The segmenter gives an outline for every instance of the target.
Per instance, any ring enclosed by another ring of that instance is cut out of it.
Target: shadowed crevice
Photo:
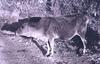
[[[81,49],[83,49],[84,48],[83,43],[81,39],[78,35],[77,35],[73,37],[72,40],[73,41],[75,42],[70,45],[75,46],[77,47],[76,52],[76,53],[78,56],[82,56],[82,54],[83,54]],[[81,50],[81,51],[80,52],[80,50]]]
[[[87,31],[85,35],[85,37],[87,41],[87,47],[90,51],[91,49],[91,52],[96,53],[98,52],[96,48],[94,47],[100,48],[100,46],[98,42],[99,42],[99,36],[98,32],[93,30],[93,29],[89,27],[88,26]]]
[[[44,55],[48,52],[40,45],[39,45],[37,41],[35,41],[32,37],[32,42],[36,43],[35,44],[39,49],[42,53]]]

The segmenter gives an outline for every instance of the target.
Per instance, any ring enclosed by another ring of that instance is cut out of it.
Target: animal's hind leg
[[[48,49],[47,52],[46,56],[52,56],[54,53],[54,39],[49,39],[48,43],[47,44]]]
[[[49,40],[48,39],[47,46],[47,51],[46,56],[50,56],[51,53],[50,52],[51,49]]]
[[[50,41],[51,51],[51,56],[55,55],[54,54],[54,49],[55,39],[59,38],[60,37],[56,34],[53,34],[53,36]]]
[[[54,39],[52,39],[50,43],[51,49],[51,57],[54,53]]]

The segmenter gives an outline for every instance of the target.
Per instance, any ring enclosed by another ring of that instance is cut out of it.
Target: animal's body
[[[76,20],[76,18],[65,18],[57,17],[53,18],[49,17],[50,18],[43,17],[45,18],[42,18],[38,21],[35,22],[35,20],[32,20],[28,22],[26,22],[22,25],[23,26],[19,28],[16,32],[17,35],[23,35],[28,37],[32,37],[43,40],[43,41],[47,43],[48,50],[47,51],[47,55],[46,53],[47,57],[49,55],[53,55],[54,53],[54,44],[55,44],[54,40],[58,38],[59,39],[66,40],[66,41],[71,39],[72,38],[76,35],[78,35],[82,38],[80,39],[84,39],[84,35],[79,31],[83,31],[81,30],[85,28],[82,28],[86,26],[85,25],[86,20]],[[84,40],[81,41],[83,41],[83,45],[84,47],[83,51],[85,54],[85,48],[86,48]]]

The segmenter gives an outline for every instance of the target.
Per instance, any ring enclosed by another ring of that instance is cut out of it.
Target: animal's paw
[[[46,56],[49,57],[51,56],[51,53],[46,53]]]

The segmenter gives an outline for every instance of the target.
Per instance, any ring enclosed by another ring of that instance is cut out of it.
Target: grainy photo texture
[[[0,64],[100,64],[100,1],[98,0],[0,0]]]

